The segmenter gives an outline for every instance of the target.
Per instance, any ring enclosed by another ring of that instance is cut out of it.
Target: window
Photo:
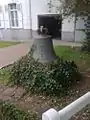
[[[18,27],[18,14],[17,7],[16,3],[11,3],[13,4],[9,4],[9,13],[10,23],[11,27]]]

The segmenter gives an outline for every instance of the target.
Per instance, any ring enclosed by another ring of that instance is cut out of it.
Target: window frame
[[[8,3],[8,8],[9,18],[10,28],[13,28],[18,29],[19,27],[19,20],[18,15],[17,3],[11,3],[9,4]],[[15,17],[13,19],[14,19],[14,25],[15,23],[14,27],[11,22],[12,22],[11,13],[12,12],[14,12],[13,15],[14,13],[14,17],[15,15],[15,11],[17,14],[17,16],[16,14],[17,18]],[[16,6],[16,7],[11,9],[10,7],[12,7],[9,5],[12,5],[15,4]]]

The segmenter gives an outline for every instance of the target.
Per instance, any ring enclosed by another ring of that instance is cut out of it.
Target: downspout
[[[5,22],[5,16],[4,9],[2,12],[3,16],[4,28],[5,29],[6,29]],[[4,30],[2,34],[3,34],[3,41],[4,39]]]
[[[31,0],[29,0],[29,11],[30,23],[30,34],[31,40],[33,38],[32,29],[32,15],[31,4]]]
[[[76,27],[77,15],[75,14],[74,26],[74,43],[75,41],[75,33]]]
[[[24,29],[24,25],[23,16],[23,8],[21,3],[20,6],[21,4],[21,8],[22,20],[22,29]]]

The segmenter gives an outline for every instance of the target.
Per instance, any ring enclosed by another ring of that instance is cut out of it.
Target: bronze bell
[[[36,60],[37,60],[42,63],[47,63],[53,61],[57,59],[53,46],[52,37],[48,35],[38,35],[38,36],[34,38],[34,49],[35,47],[32,57]]]

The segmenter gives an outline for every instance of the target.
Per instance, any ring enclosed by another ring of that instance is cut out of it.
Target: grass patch
[[[20,110],[17,108],[12,104],[8,102],[6,102],[0,101],[0,120],[39,120],[39,119],[36,113],[30,112],[31,113],[26,113],[22,110]]]
[[[4,41],[0,41],[0,48],[2,48],[11,46],[21,43],[19,42],[14,42]]]
[[[77,64],[81,71],[82,70],[83,71],[84,69],[84,71],[90,67],[90,54],[89,53],[85,53],[78,50],[75,50],[75,48],[72,48],[68,46],[55,46],[55,51],[57,55],[65,60],[68,60],[66,59],[70,60],[74,60],[76,64]]]
[[[6,85],[9,81],[10,75],[10,71],[8,70],[10,69],[4,68],[0,70],[0,84]]]

